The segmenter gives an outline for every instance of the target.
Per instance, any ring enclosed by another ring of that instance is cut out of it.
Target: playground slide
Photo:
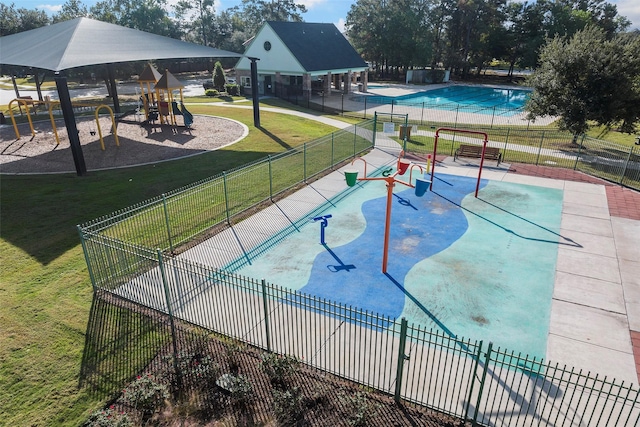
[[[181,101],[181,111],[184,117],[184,123],[186,127],[190,127],[192,125],[193,121],[193,115],[186,109],[185,105]]]

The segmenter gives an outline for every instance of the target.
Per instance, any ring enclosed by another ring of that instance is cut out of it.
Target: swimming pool
[[[515,114],[522,111],[524,105],[531,91],[522,89],[493,88],[491,87],[458,85],[394,97],[373,95],[366,98],[367,103],[373,103],[416,106],[446,110],[452,110],[461,109],[465,111],[482,114],[494,114],[497,109],[501,111],[508,110]]]

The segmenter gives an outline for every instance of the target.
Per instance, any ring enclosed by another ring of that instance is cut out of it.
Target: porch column
[[[332,74],[331,72],[327,72],[323,85],[324,96],[328,97],[331,96],[332,88]]]
[[[361,77],[362,89],[365,94],[368,90],[368,70],[366,70],[361,72]]]
[[[344,74],[344,89],[343,94],[348,94],[353,91],[351,90],[352,78],[352,72],[349,70],[348,72]]]
[[[303,80],[302,85],[303,93],[309,98],[310,98],[312,89],[311,82],[311,76],[309,73],[305,73],[304,75],[303,73]]]
[[[282,95],[283,90],[282,83],[282,77],[280,72],[276,72],[275,75],[274,82],[275,88],[274,93],[277,97],[278,96]]]

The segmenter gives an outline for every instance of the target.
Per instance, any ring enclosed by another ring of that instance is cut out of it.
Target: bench
[[[469,145],[461,144],[454,154],[454,161],[459,157],[465,157],[482,158],[482,145]],[[500,164],[502,156],[498,148],[492,147],[486,147],[485,152],[485,159],[493,160],[497,160],[497,167]]]

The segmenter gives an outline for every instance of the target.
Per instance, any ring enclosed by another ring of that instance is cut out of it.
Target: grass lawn
[[[254,128],[252,110],[194,105],[189,109],[196,114],[210,114],[232,118],[246,124],[250,130],[249,136],[241,142],[217,151],[186,159],[140,167],[90,173],[85,178],[73,175],[5,176],[0,177],[0,326],[0,418],[4,425],[79,425],[104,402],[78,385],[92,290],[75,225],[168,191],[328,134],[336,129],[308,119],[261,111],[262,130]]]

